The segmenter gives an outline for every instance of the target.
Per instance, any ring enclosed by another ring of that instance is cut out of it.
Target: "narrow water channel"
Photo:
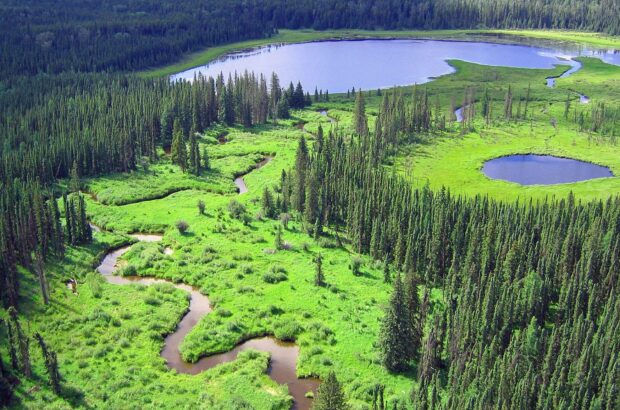
[[[257,169],[261,168],[269,163],[273,158],[272,156],[267,156],[262,160],[255,165],[251,170],[237,177],[234,181],[234,183],[237,187],[239,195],[240,194],[248,193],[248,189],[243,178],[245,176],[251,172]]]
[[[128,245],[109,252],[96,269],[109,283],[117,285],[139,284],[148,285],[159,283],[170,283],[176,288],[188,292],[191,296],[189,308],[177,326],[176,330],[165,338],[164,347],[160,354],[165,360],[168,367],[181,373],[194,375],[223,363],[231,362],[237,358],[239,352],[250,349],[258,350],[270,353],[269,376],[277,383],[287,385],[290,394],[294,400],[293,409],[302,410],[309,410],[313,400],[306,397],[306,393],[311,392],[316,393],[320,382],[317,378],[297,378],[296,373],[296,365],[299,354],[299,347],[294,343],[280,341],[272,337],[263,337],[251,339],[240,344],[230,351],[205,357],[194,363],[185,362],[180,354],[179,347],[185,337],[198,322],[203,317],[211,312],[211,306],[208,297],[192,286],[170,282],[166,280],[149,277],[115,275],[118,268],[118,259],[130,249],[132,245]],[[155,242],[162,239],[162,235],[152,234],[133,234],[132,237],[140,241]]]

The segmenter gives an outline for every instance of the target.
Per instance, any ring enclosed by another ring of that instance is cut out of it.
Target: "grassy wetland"
[[[304,212],[275,205],[284,199],[283,173],[295,176],[302,137],[312,154],[328,135],[340,136],[344,147],[360,132],[360,98],[370,135],[384,122],[386,97],[429,106],[431,126],[397,134],[398,142],[385,151],[377,167],[415,189],[439,192],[443,189],[466,201],[482,196],[505,206],[554,199],[581,202],[604,201],[620,192],[620,180],[615,177],[566,184],[525,186],[486,177],[480,170],[487,160],[513,154],[537,154],[573,158],[605,166],[620,176],[620,149],[618,145],[620,98],[620,67],[592,58],[579,58],[582,69],[548,87],[545,79],[559,76],[571,67],[560,64],[551,70],[486,66],[450,59],[455,72],[421,85],[311,97],[302,108],[290,107],[289,118],[255,123],[216,121],[196,132],[193,142],[181,141],[209,158],[209,166],[197,174],[184,170],[174,141],[167,141],[132,171],[61,179],[54,186],[69,190],[78,182],[85,202],[87,220],[95,226],[92,242],[67,246],[64,256],[45,263],[51,304],[42,304],[37,278],[20,267],[19,318],[29,332],[40,332],[57,353],[63,381],[63,395],[55,395],[47,384],[43,358],[38,351],[32,354],[33,378],[23,378],[15,390],[14,408],[125,408],[290,409],[294,399],[287,388],[269,377],[269,353],[251,349],[240,353],[236,359],[192,375],[171,370],[160,355],[167,335],[172,334],[190,306],[189,294],[171,284],[188,284],[209,298],[212,311],[202,317],[178,346],[182,359],[189,363],[230,350],[242,342],[266,336],[295,343],[299,350],[295,365],[297,377],[327,379],[329,372],[336,373],[351,409],[370,409],[381,385],[381,400],[406,406],[425,400],[426,406],[453,405],[446,382],[449,360],[441,355],[442,369],[426,380],[424,358],[412,360],[408,369],[397,371],[387,369],[379,346],[385,312],[392,302],[394,286],[400,263],[388,262],[397,251],[373,256],[352,233],[335,223],[317,228]],[[140,77],[155,78],[204,64],[228,52],[276,42],[287,43],[346,38],[469,38],[473,35],[502,34],[580,43],[590,46],[619,47],[619,38],[574,32],[482,30],[421,32],[311,31],[282,31],[274,37],[214,47],[171,66],[140,72]],[[429,279],[417,270],[423,279],[415,288],[425,310],[420,326],[421,340],[430,341],[445,313],[457,304],[448,284]],[[544,330],[560,326],[563,295],[545,298],[545,313],[529,311],[509,325],[515,341],[537,332],[551,338]],[[107,282],[95,269],[110,250],[132,245],[118,260],[115,275],[160,278],[172,283],[118,285]],[[538,279],[536,274],[514,266],[523,276],[506,280],[525,292]],[[161,240],[149,242],[130,237],[130,233],[161,234]],[[2,326],[0,354],[8,359],[8,335]],[[483,396],[483,386],[468,386],[462,397]],[[464,120],[456,121],[454,109],[468,107]],[[317,287],[317,257],[325,279]],[[595,243],[612,247],[612,234]],[[241,178],[248,192],[239,193],[236,178]],[[452,258],[442,270],[459,270]],[[317,394],[310,390],[302,394],[309,400]],[[502,248],[501,259],[515,251]],[[58,200],[60,212],[64,217],[65,202]],[[547,357],[542,348],[531,357]],[[428,398],[413,392],[428,390]],[[505,350],[519,349],[514,341]],[[75,290],[66,283],[74,278]]]

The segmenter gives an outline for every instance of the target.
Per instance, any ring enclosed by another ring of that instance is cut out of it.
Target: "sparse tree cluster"
[[[33,368],[30,349],[31,349],[31,342],[30,338],[23,329],[17,310],[12,305],[7,311],[8,320],[4,321],[4,325],[8,338],[8,348],[11,364],[5,366],[0,356],[0,404],[7,406],[10,404],[14,388],[13,384],[15,376],[20,375],[27,378],[33,377]],[[41,334],[37,332],[32,337],[40,347],[50,386],[53,392],[58,395],[62,393],[61,377],[56,353],[50,349]]]

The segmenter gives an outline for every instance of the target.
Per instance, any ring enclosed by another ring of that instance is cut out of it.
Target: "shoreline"
[[[168,77],[189,70],[209,64],[227,55],[243,53],[269,46],[281,46],[291,44],[297,44],[342,41],[390,40],[451,41],[470,42],[474,41],[491,44],[504,44],[519,45],[525,39],[530,39],[586,46],[596,49],[615,49],[620,50],[620,37],[603,37],[610,42],[602,44],[592,41],[584,41],[583,36],[591,36],[595,39],[600,39],[602,35],[598,33],[545,30],[536,31],[514,30],[435,30],[425,31],[421,30],[397,31],[334,30],[330,31],[284,30],[272,37],[233,43],[212,47],[188,54],[179,61],[165,66],[151,68],[136,72],[139,77],[148,78]],[[477,36],[497,36],[496,41],[487,39],[466,38]],[[506,35],[510,38],[499,38]]]

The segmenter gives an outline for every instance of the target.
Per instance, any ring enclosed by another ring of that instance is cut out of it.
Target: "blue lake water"
[[[586,49],[556,49],[522,45],[453,41],[427,40],[364,40],[360,41],[334,41],[268,46],[225,56],[207,65],[188,70],[172,76],[172,80],[184,79],[191,81],[198,73],[215,77],[221,72],[226,76],[246,71],[264,75],[268,80],[273,72],[277,72],[282,86],[300,81],[305,89],[312,93],[315,87],[332,93],[343,92],[353,87],[366,90],[424,83],[435,77],[454,72],[445,60],[456,59],[487,65],[527,68],[551,68],[555,65],[569,65],[577,70],[580,64],[569,58],[581,55],[594,55],[608,62],[620,65],[620,54],[609,52],[605,53]]]
[[[613,173],[607,167],[572,159],[551,156],[527,154],[528,155],[514,155],[497,158],[486,162],[483,167],[482,172],[490,178],[504,180],[518,183],[522,185],[548,185],[575,182],[599,178],[612,177]]]

